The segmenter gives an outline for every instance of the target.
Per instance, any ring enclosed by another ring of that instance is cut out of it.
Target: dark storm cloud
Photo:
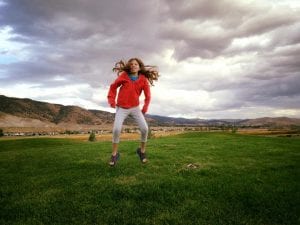
[[[165,18],[168,22],[161,27],[161,37],[172,42],[175,48],[175,55],[178,60],[183,60],[189,57],[195,57],[212,58],[224,54],[226,50],[235,39],[242,38],[246,38],[266,34],[270,32],[275,31],[283,27],[288,27],[293,25],[299,21],[299,17],[297,13],[289,8],[275,9],[267,5],[263,6],[238,1],[227,0],[219,1],[210,1],[206,0],[192,1],[179,1],[168,1],[168,5]],[[300,32],[296,30],[296,34],[293,34],[293,38],[286,43],[293,42],[299,43],[299,36],[295,35]],[[277,40],[276,34],[270,38],[274,45],[282,40]],[[261,48],[258,44],[256,50]],[[246,49],[241,49],[241,53]],[[286,36],[284,39],[288,39]]]
[[[148,16],[147,7],[151,8],[150,4],[146,4],[136,1],[92,1],[86,2],[79,0],[66,0],[62,1],[56,0],[47,1],[39,0],[9,0],[2,11],[3,15],[2,25],[8,24],[13,27],[15,32],[24,36],[41,40],[53,41],[57,40],[61,41],[61,38],[81,39],[89,37],[94,34],[100,33],[107,36],[114,35],[126,31],[126,24],[129,26],[143,16]]]
[[[196,1],[190,0],[185,1],[175,0],[166,0],[171,17],[179,21],[187,19],[213,19],[220,20],[220,16],[228,18],[232,21],[235,19],[239,18],[249,11],[249,7],[247,10],[247,5],[239,5],[237,1],[220,1],[200,0]],[[235,10],[229,10],[233,8]]]
[[[107,84],[110,82],[111,69],[117,60],[124,59],[135,56],[144,57],[159,48],[159,44],[155,45],[156,35],[157,13],[159,6],[157,1],[142,2],[138,1],[92,1],[86,2],[78,0],[66,0],[62,1],[56,0],[47,1],[39,0],[6,1],[6,4],[0,8],[2,16],[1,27],[10,26],[13,30],[14,35],[10,40],[21,43],[26,43],[27,47],[22,50],[28,52],[28,57],[22,62],[17,62],[7,69],[10,78],[14,80],[21,74],[17,71],[23,71],[22,75],[23,81],[31,82],[36,81],[36,77],[40,72],[40,82],[43,76],[48,80],[51,75],[73,76],[74,78],[71,82],[84,80],[92,85]]]

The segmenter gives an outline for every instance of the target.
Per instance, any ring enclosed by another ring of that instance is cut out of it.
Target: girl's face
[[[134,74],[138,74],[138,73],[140,69],[139,63],[135,60],[133,60],[129,62],[130,70],[131,73]]]

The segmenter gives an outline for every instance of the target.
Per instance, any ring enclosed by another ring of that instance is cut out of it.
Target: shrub
[[[96,141],[96,136],[94,132],[95,131],[92,131],[89,136],[89,139],[88,140],[92,142],[92,141]]]

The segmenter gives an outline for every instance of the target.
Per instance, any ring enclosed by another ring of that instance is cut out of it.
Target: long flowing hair
[[[153,81],[157,81],[159,76],[160,76],[158,70],[157,66],[144,65],[144,63],[138,58],[132,58],[127,61],[127,62],[122,60],[118,61],[115,65],[113,69],[114,72],[117,72],[118,76],[121,72],[126,71],[129,75],[130,71],[130,62],[134,60],[135,60],[138,62],[140,69],[138,73],[141,74],[143,74],[148,80],[153,87]]]

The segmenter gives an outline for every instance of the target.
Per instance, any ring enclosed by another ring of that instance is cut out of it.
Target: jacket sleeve
[[[145,97],[143,109],[142,107],[142,113],[144,113],[144,114],[148,111],[148,107],[150,103],[151,98],[151,94],[150,87],[148,80],[146,80],[144,86],[143,90],[144,92]]]
[[[110,86],[107,97],[108,98],[108,102],[110,106],[114,108],[116,105],[116,96],[118,87],[122,85],[122,76],[119,76]]]

